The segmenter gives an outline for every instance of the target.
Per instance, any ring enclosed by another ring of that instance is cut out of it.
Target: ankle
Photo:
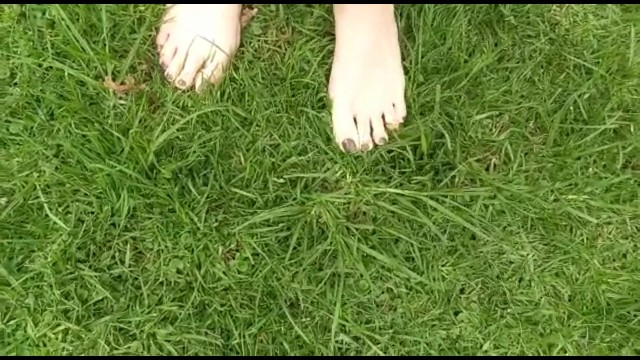
[[[391,20],[395,20],[394,9],[394,4],[334,4],[333,9],[336,26],[350,26],[347,24],[360,25],[369,23],[374,25],[383,22]]]

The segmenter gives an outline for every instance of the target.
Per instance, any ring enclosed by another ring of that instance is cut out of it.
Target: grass
[[[397,7],[407,76],[408,121],[389,144],[365,155],[342,155],[332,142],[326,90],[332,47],[331,8],[325,5],[264,5],[248,27],[237,59],[223,86],[200,95],[179,92],[167,86],[155,61],[153,34],[163,8],[152,5],[6,5],[0,11],[0,174],[0,354],[469,354],[640,354],[640,32],[640,8],[632,5],[405,5]],[[120,81],[131,75],[147,89],[119,96],[101,84],[108,75]]]

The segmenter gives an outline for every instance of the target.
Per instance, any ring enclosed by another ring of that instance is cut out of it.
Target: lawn
[[[640,354],[640,7],[631,5],[410,5],[397,7],[407,80],[408,119],[388,144],[365,154],[342,154],[333,142],[326,90],[332,52],[331,7],[326,5],[263,5],[246,29],[241,50],[223,84],[200,95],[172,89],[164,80],[156,60],[154,34],[163,8],[156,5],[7,5],[0,8],[0,204],[0,354],[34,354]],[[118,94],[102,83],[109,76],[118,83],[128,78],[145,87]]]

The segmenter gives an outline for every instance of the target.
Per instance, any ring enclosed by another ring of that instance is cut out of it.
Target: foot
[[[367,4],[363,5],[341,4],[334,6],[334,11],[336,34],[336,43],[329,85],[329,95],[333,102],[332,109],[333,130],[336,142],[345,152],[367,151],[373,148],[374,144],[381,145],[388,141],[386,129],[397,129],[406,116],[406,107],[404,97],[405,82],[398,39],[398,31],[392,4]]]
[[[239,46],[241,33],[241,24],[240,19],[242,8],[242,4],[168,4],[156,41],[158,48],[160,64],[165,69],[165,77],[177,87],[181,89],[186,89],[195,85],[196,90],[200,90],[207,81],[217,84],[222,79],[223,73]]]

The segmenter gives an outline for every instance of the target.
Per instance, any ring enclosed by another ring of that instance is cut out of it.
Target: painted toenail
[[[354,152],[356,149],[356,145],[353,139],[347,139],[343,141],[342,144],[343,149],[347,152]]]
[[[384,138],[379,138],[377,143],[380,145],[383,145],[388,141]]]
[[[183,80],[178,80],[177,85],[180,87],[184,87],[186,84],[187,83]]]
[[[371,147],[370,145],[365,143],[365,144],[362,145],[361,150],[364,152],[370,151]]]
[[[172,81],[173,81],[174,78],[172,74],[167,74],[165,75],[167,79],[167,80]]]

